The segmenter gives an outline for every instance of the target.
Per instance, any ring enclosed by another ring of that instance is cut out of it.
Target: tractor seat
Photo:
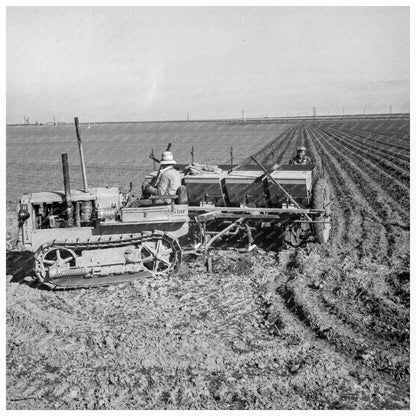
[[[175,201],[175,204],[183,205],[184,204],[188,204],[188,199],[187,190],[186,186],[182,185],[180,185],[177,190],[176,193],[177,197]]]

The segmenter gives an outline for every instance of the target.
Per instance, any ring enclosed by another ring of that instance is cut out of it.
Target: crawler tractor
[[[64,191],[23,194],[18,207],[18,236],[25,250],[34,253],[34,271],[40,282],[52,288],[65,288],[88,287],[118,283],[145,277],[171,274],[179,266],[184,251],[191,251],[196,254],[205,255],[208,269],[212,266],[211,248],[221,246],[252,247],[256,245],[269,249],[284,244],[297,246],[312,236],[320,243],[325,243],[329,240],[331,225],[329,192],[322,174],[320,164],[306,165],[285,165],[273,171],[252,158],[254,164],[200,174],[183,173],[182,182],[187,191],[188,200],[187,204],[177,204],[174,197],[153,197],[153,205],[134,208],[130,206],[131,192],[124,194],[117,188],[88,188],[82,147],[77,117],[75,123],[81,162],[84,186],[84,190],[70,190],[67,154],[62,155]],[[160,205],[160,199],[170,200],[168,204]]]

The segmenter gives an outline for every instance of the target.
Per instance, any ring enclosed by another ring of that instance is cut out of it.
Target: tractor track
[[[283,296],[289,308],[306,326],[312,330],[316,338],[321,339],[333,347],[335,351],[342,354],[346,360],[360,366],[364,365],[373,370],[379,372],[378,377],[388,377],[392,383],[402,380],[409,372],[407,352],[401,349],[401,342],[405,341],[401,332],[397,334],[387,334],[383,333],[379,337],[377,331],[372,331],[366,327],[362,328],[359,322],[353,320],[349,322],[326,303],[322,302],[316,291],[308,287],[305,279],[297,278],[287,283]],[[408,326],[408,321],[403,323]]]
[[[403,379],[408,372],[408,355],[401,350],[395,334],[390,334],[391,341],[386,354],[386,344],[383,332],[381,337],[377,338],[378,333],[362,324],[363,315],[359,314],[355,318],[351,318],[351,314],[341,312],[337,306],[337,301],[331,303],[322,293],[327,293],[322,288],[315,287],[311,288],[311,282],[301,275],[297,275],[296,269],[289,265],[279,280],[272,308],[269,307],[267,318],[274,324],[272,328],[277,336],[290,336],[296,334],[305,342],[314,344],[326,351],[326,355],[336,357],[344,363],[349,369],[349,374],[355,375],[361,372],[364,365],[375,379],[387,383],[393,396],[399,395],[407,386]],[[403,335],[399,333],[399,339]]]

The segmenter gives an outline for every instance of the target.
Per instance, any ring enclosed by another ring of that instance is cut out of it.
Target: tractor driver
[[[153,185],[149,184],[145,184],[145,193],[148,194],[158,196],[163,196],[170,195],[174,196],[181,185],[181,180],[179,172],[173,166],[177,163],[173,158],[173,154],[169,151],[165,151],[162,155],[162,159],[160,162],[160,166],[158,174],[156,181]]]
[[[311,162],[311,158],[307,156],[306,155],[306,147],[304,146],[300,146],[297,148],[297,152],[296,156],[292,158],[289,162],[290,165],[297,164],[310,164]]]
[[[171,199],[157,200],[153,201],[148,198],[151,196],[178,196],[175,202],[178,203],[187,203],[186,188],[181,185],[181,180],[179,172],[173,167],[177,162],[173,159],[173,155],[169,150],[162,153],[162,160],[158,163],[160,163],[159,171],[153,176],[151,183],[147,183],[143,188],[143,199],[138,198],[132,201],[128,206],[131,207],[138,207],[149,206],[155,203],[156,205],[165,204],[171,204]]]

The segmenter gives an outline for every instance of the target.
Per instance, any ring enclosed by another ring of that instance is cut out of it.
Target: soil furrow
[[[350,149],[352,153],[358,156],[361,154],[364,155],[361,160],[370,160],[373,162],[369,162],[375,166],[380,165],[380,168],[387,172],[391,172],[393,176],[398,178],[397,182],[398,186],[402,185],[402,182],[408,183],[410,174],[409,167],[409,159],[405,160],[396,155],[392,155],[383,151],[371,148],[370,146],[359,143],[352,137],[336,130],[332,128],[331,129],[320,127],[322,131],[326,132],[332,137],[336,138],[338,142],[342,142],[344,146]]]
[[[345,219],[346,227],[341,240],[335,240],[334,243],[340,244],[340,248],[346,245],[350,248],[354,249],[360,253],[361,249],[363,230],[362,226],[364,218],[368,221],[373,220],[369,224],[371,236],[370,241],[374,242],[375,248],[380,235],[384,235],[385,231],[381,225],[382,219],[372,209],[369,203],[364,203],[366,200],[356,185],[331,152],[326,149],[326,145],[320,141],[323,139],[319,136],[319,132],[311,128],[308,131],[312,140],[317,146],[324,157],[324,165],[327,170],[327,178],[332,184],[332,188],[334,189],[337,203],[334,207],[334,218],[340,217]],[[384,258],[383,251],[379,252],[380,246],[372,252],[381,258]],[[378,231],[375,229],[374,224],[377,224]],[[357,201],[363,202],[357,206]]]
[[[369,147],[377,149],[381,147],[386,151],[401,158],[405,158],[405,160],[409,160],[408,154],[410,149],[409,137],[398,138],[390,133],[384,133],[377,131],[373,131],[358,129],[359,128],[350,129],[338,124],[325,124],[321,123],[319,127],[334,129],[347,134],[351,137],[360,137],[359,142],[366,143]],[[380,134],[388,134],[388,138],[381,137]],[[392,150],[391,146],[393,140],[394,146]]]
[[[336,155],[339,160],[343,161],[342,167],[353,181],[355,185],[363,190],[362,195],[375,210],[379,215],[384,216],[385,204],[390,206],[398,213],[402,216],[404,221],[408,221],[409,211],[409,198],[408,189],[402,190],[396,190],[398,195],[390,196],[395,188],[391,186],[387,188],[382,186],[391,184],[389,183],[385,184],[385,180],[383,176],[377,175],[373,178],[371,177],[373,170],[368,168],[365,164],[359,163],[363,159],[357,156],[349,158],[345,158],[345,153],[340,150],[338,146],[335,146],[332,140],[326,133],[321,130],[316,130],[322,140],[325,147],[331,154]]]

